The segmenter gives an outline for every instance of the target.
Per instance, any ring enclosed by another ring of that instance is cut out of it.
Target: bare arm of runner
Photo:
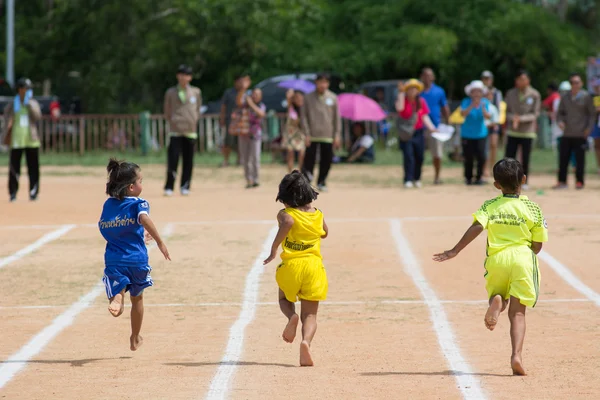
[[[141,214],[139,218],[140,222],[144,228],[156,242],[159,249],[166,259],[170,261],[171,259],[168,250],[166,246],[162,240],[159,233],[154,224],[150,218],[147,214]]]
[[[536,255],[540,253],[542,249],[544,243],[538,242],[533,241],[531,247],[531,249]]]
[[[278,213],[277,218],[279,226],[279,229],[273,242],[270,255],[267,259],[265,259],[263,264],[265,265],[271,262],[277,255],[277,250],[289,232],[292,227],[294,223],[293,218],[282,210]]]
[[[440,262],[446,261],[455,257],[469,244],[483,232],[484,228],[480,223],[476,221],[469,227],[459,242],[455,245],[453,249],[439,253],[434,255],[433,260]]]
[[[325,232],[325,234],[320,238],[324,239],[328,237],[329,231],[328,227],[324,219],[323,222],[323,228]]]

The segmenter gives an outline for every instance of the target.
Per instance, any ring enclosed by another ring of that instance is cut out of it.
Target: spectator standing
[[[486,139],[488,135],[488,129],[485,122],[486,119],[491,119],[490,106],[489,100],[483,96],[487,94],[488,89],[481,80],[475,80],[465,87],[465,93],[470,97],[463,99],[461,106],[461,114],[465,119],[461,129],[461,134],[464,157],[464,172],[465,182],[468,186],[472,184],[481,185],[487,183],[482,179],[486,158]],[[475,181],[473,181],[473,173],[474,159],[477,163]]]
[[[600,79],[596,79],[591,86],[594,88],[593,97],[593,101],[596,112],[594,128],[592,132],[591,136],[594,140],[594,145],[597,165],[598,167],[598,172],[600,175]]]
[[[500,124],[496,124],[494,129],[488,132],[488,135],[486,149],[487,155],[486,166],[484,170],[484,176],[490,175],[489,171],[495,164],[497,157],[497,150],[502,134],[502,127]],[[492,72],[486,69],[481,75],[481,80],[488,90],[487,97],[489,103],[495,107],[500,114],[501,106],[503,99],[502,92],[494,86],[494,76]]]
[[[585,159],[585,154],[588,145],[587,140],[593,129],[596,121],[596,108],[594,107],[593,100],[589,93],[583,89],[583,82],[580,74],[572,74],[569,79],[571,86],[571,91],[562,96],[558,111],[557,119],[559,126],[563,131],[563,136],[560,142],[559,153],[559,165],[558,182],[554,189],[563,189],[567,188],[567,177],[569,160],[573,152],[575,154],[576,162],[576,189],[584,189]]]
[[[21,167],[21,160],[24,152],[26,159],[29,178],[29,195],[31,201],[35,201],[39,194],[39,182],[40,178],[39,155],[40,141],[37,128],[37,123],[42,117],[40,105],[33,97],[31,80],[22,77],[17,83],[17,94],[12,101],[6,105],[3,112],[5,121],[4,144],[10,148],[9,174],[9,194],[11,202],[15,201],[19,187],[19,179]]]
[[[244,73],[235,77],[234,87],[225,90],[221,100],[220,124],[221,132],[224,133],[224,140],[222,148],[222,151],[224,159],[221,165],[222,167],[226,167],[230,165],[229,161],[231,152],[237,152],[238,148],[238,137],[230,133],[229,129],[232,114],[236,109],[238,107],[237,102],[238,95],[240,91],[246,92],[252,83],[249,75]],[[237,165],[239,162],[239,154],[236,163]]]
[[[286,94],[288,109],[286,125],[282,137],[282,142],[281,146],[286,152],[286,160],[289,174],[294,170],[294,161],[297,153],[299,169],[303,166],[306,150],[306,136],[301,121],[302,109],[304,105],[304,93],[300,91],[296,91],[289,89]]]
[[[522,163],[527,182],[521,187],[526,191],[528,188],[530,159],[533,141],[536,137],[537,123],[537,118],[539,117],[541,105],[541,98],[539,92],[530,86],[530,78],[528,72],[524,70],[520,70],[516,75],[515,83],[515,87],[509,90],[506,95],[507,119],[507,134],[508,136],[505,155],[508,158],[516,158],[518,148],[521,147]]]
[[[385,95],[385,91],[384,87],[378,86],[375,90],[375,97],[374,99],[384,112],[386,114],[386,118],[382,120],[377,122],[377,128],[378,134],[385,142],[387,148],[387,143],[390,126],[390,122],[388,121],[387,117],[390,113],[389,108],[386,103]]]
[[[341,117],[339,111],[337,96],[329,90],[330,79],[328,74],[321,73],[316,78],[316,91],[306,95],[304,105],[302,109],[302,122],[307,138],[307,150],[302,170],[307,179],[312,182],[317,152],[320,148],[320,163],[317,184],[318,189],[323,192],[327,191],[326,181],[333,159],[333,151],[339,148],[341,141]]]
[[[250,96],[242,95],[239,106],[248,108],[249,131],[249,135],[243,135],[239,137],[239,153],[240,161],[244,168],[244,172],[247,183],[246,188],[254,188],[259,186],[260,159],[262,139],[262,123],[266,113],[266,107],[262,101],[262,89],[255,88]]]
[[[191,67],[186,65],[180,65],[177,72],[177,85],[170,88],[166,91],[164,99],[164,114],[169,126],[169,141],[167,165],[167,176],[164,190],[165,196],[172,196],[180,157],[182,158],[182,171],[180,189],[182,195],[187,196],[190,192],[195,147],[198,136],[197,129],[200,116],[200,110],[202,103],[201,92],[199,88],[190,85],[193,72]]]
[[[435,129],[429,117],[430,111],[426,102],[419,94],[424,88],[423,84],[417,79],[410,79],[405,83],[400,82],[398,85],[398,95],[396,103],[396,108],[399,117],[397,121],[398,125],[399,139],[400,148],[403,153],[404,175],[404,184],[405,188],[422,188],[421,178],[425,147],[425,127],[431,131]]]
[[[429,116],[433,125],[437,128],[442,121],[442,116],[447,123],[450,115],[450,110],[447,101],[446,94],[443,88],[435,84],[435,74],[431,68],[424,68],[421,73],[421,78],[424,88],[420,95],[425,100],[430,111]],[[434,180],[434,184],[441,184],[440,176],[443,153],[443,142],[429,136],[427,140],[432,155],[435,175]]]

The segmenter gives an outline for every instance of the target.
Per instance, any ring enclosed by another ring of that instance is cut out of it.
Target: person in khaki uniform
[[[11,202],[16,200],[18,190],[22,156],[25,152],[30,186],[30,200],[35,201],[39,193],[39,179],[40,175],[39,162],[39,154],[40,142],[36,123],[40,120],[42,115],[39,103],[32,98],[31,81],[22,77],[17,83],[17,89],[18,93],[13,102],[6,105],[3,112],[5,121],[4,144],[10,147],[9,182],[9,193]]]
[[[333,151],[339,148],[341,143],[341,118],[338,106],[337,96],[329,90],[329,74],[318,74],[316,81],[316,91],[306,95],[304,105],[302,109],[302,124],[306,134],[307,148],[302,170],[305,176],[312,181],[317,152],[320,147],[320,157],[319,174],[317,182],[319,191],[327,191],[326,181],[333,159]]]
[[[512,158],[516,158],[518,148],[521,147],[522,159],[522,165],[527,181],[522,187],[524,190],[528,189],[529,168],[533,139],[536,138],[537,119],[540,115],[541,99],[539,92],[530,86],[530,78],[528,72],[524,70],[520,70],[516,75],[515,84],[515,88],[509,90],[505,96],[506,107],[507,139],[505,157]]]
[[[180,155],[182,156],[183,162],[180,189],[183,196],[189,195],[193,168],[194,151],[198,137],[197,127],[200,116],[200,110],[202,103],[201,92],[199,88],[190,85],[192,78],[192,68],[186,65],[180,65],[177,75],[178,85],[167,90],[164,99],[164,114],[169,126],[169,140],[166,183],[164,188],[166,196],[172,196],[177,172]]]

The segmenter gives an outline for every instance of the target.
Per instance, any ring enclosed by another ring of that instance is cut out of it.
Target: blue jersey
[[[142,214],[149,214],[149,205],[144,199],[133,197],[127,197],[122,200],[110,197],[104,204],[102,213],[98,224],[101,234],[107,242],[105,253],[105,265],[108,267],[143,267],[148,265],[148,254],[144,239],[144,228],[140,223],[139,219]]]
[[[447,104],[446,94],[443,88],[433,83],[429,90],[424,90],[420,95],[426,102],[430,110],[429,116],[434,126],[437,127],[441,122],[442,110]]]

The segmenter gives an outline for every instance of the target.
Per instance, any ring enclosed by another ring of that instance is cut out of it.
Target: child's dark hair
[[[301,207],[311,203],[312,202],[317,199],[318,193],[312,187],[308,179],[298,170],[294,170],[294,171],[286,175],[282,180],[279,186],[279,191],[276,200],[294,208]]]
[[[292,107],[296,112],[296,113],[300,115],[301,111],[301,107],[297,106],[292,99],[292,104],[291,102]],[[300,94],[303,98],[304,96],[304,92],[297,90],[295,90],[294,93],[294,95]]]
[[[522,180],[524,176],[524,172],[521,163],[514,159],[510,158],[504,158],[496,163],[493,168],[493,174],[495,181],[499,183],[503,190],[507,192],[517,192],[521,186]]]
[[[128,187],[136,181],[138,172],[140,168],[137,164],[125,161],[121,161],[111,158],[107,166],[108,176],[108,181],[106,185],[106,194],[117,199],[122,200],[127,194]]]

